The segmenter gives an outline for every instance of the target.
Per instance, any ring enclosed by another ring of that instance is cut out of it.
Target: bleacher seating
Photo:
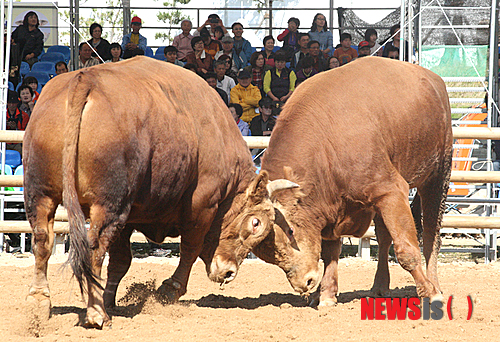
[[[55,63],[52,62],[42,61],[34,64],[33,65],[31,71],[34,72],[41,71],[39,72],[44,72],[48,73],[50,77],[54,77],[56,74],[55,67]]]
[[[155,56],[154,54],[155,58],[157,56],[164,56],[164,52],[165,46],[160,46],[160,48],[159,46],[155,52]]]
[[[20,73],[21,77],[24,77],[25,74],[29,72],[30,72],[30,67],[28,63],[23,61],[21,62]]]
[[[27,77],[31,76],[35,77],[38,80],[39,86],[43,87],[50,79],[50,75],[46,72],[38,71],[31,71],[24,76]]]
[[[6,164],[4,170],[4,174],[7,175],[13,175],[12,168],[10,165]]]
[[[63,54],[65,58],[64,60],[68,65],[70,58],[71,60],[71,51],[69,46],[57,45],[52,46],[48,47],[47,52],[47,53],[52,52],[58,52]]]
[[[149,57],[153,57],[154,55],[152,48],[148,46],[147,48],[146,46],[145,55]]]
[[[66,61],[66,57],[63,53],[59,52],[47,52],[41,57],[41,61],[44,62],[49,62],[56,63],[62,61],[69,63]]]
[[[10,166],[13,170],[14,169],[20,165],[21,165],[22,161],[21,156],[19,152],[14,150],[6,150],[5,160],[5,164]]]
[[[23,165],[19,165],[18,168],[17,166],[14,172],[14,175],[18,176],[22,176],[23,174]],[[23,191],[23,187],[13,187],[15,191]]]
[[[158,60],[165,61],[166,59],[164,55],[154,55],[153,58]]]
[[[14,91],[15,91],[15,90],[14,86],[12,82],[8,82],[8,89]]]

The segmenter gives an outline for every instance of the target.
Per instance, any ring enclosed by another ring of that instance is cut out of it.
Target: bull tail
[[[68,108],[67,115],[65,119],[65,138],[63,150],[63,163],[62,167],[63,177],[63,202],[68,214],[69,227],[70,233],[70,247],[68,261],[79,284],[83,295],[86,289],[84,282],[85,279],[98,287],[102,288],[92,270],[89,242],[85,225],[85,217],[79,202],[76,184],[77,160],[77,154],[82,114],[83,110],[92,87],[92,83],[84,72],[80,72],[70,83],[68,97]]]

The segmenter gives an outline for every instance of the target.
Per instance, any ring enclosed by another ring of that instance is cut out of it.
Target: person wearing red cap
[[[147,45],[147,39],[139,33],[139,31],[142,25],[142,20],[138,16],[134,16],[131,21],[132,32],[128,34],[123,37],[121,46],[124,52],[123,55],[123,59],[131,58],[137,55],[144,55]]]
[[[361,41],[358,45],[358,53],[359,57],[369,56],[370,54],[370,45],[368,41]]]

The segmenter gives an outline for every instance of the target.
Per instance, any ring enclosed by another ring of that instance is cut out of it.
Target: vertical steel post
[[[272,35],[273,29],[273,0],[269,0],[269,35]]]
[[[405,0],[401,0],[401,5],[400,10],[401,8],[400,15],[400,44],[399,59],[402,61],[406,60],[405,59],[405,47],[404,43],[405,37],[404,31],[405,32],[404,28],[405,26],[405,12],[406,2]]]

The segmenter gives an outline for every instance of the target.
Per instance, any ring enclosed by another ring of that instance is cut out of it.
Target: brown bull
[[[159,290],[169,300],[175,300],[185,293],[191,266],[199,255],[209,265],[221,229],[230,224],[238,224],[248,237],[266,236],[269,225],[248,221],[245,209],[253,207],[255,199],[252,180],[256,179],[250,153],[227,108],[216,93],[197,75],[176,66],[145,57],[137,57],[127,61],[102,65],[58,76],[47,84],[33,113],[24,140],[24,191],[27,216],[33,230],[33,248],[35,256],[35,272],[28,299],[45,308],[47,317],[50,313],[50,296],[47,275],[47,263],[52,249],[54,216],[57,205],[63,202],[68,212],[71,242],[69,261],[80,286],[88,292],[86,325],[102,327],[111,323],[105,308],[114,307],[118,284],[131,265],[130,235],[134,229],[142,232],[151,240],[161,243],[166,236],[181,236],[181,253],[179,265],[171,278],[163,282]],[[100,283],[102,264],[106,251],[110,256],[105,290]],[[90,219],[90,229],[85,228],[86,218]]]
[[[220,282],[220,275],[230,269],[234,274],[242,259],[232,251],[244,246],[266,261],[278,265],[285,271],[292,286],[299,292],[310,293],[316,280],[310,275],[317,274],[320,255],[326,264],[318,298],[322,306],[336,301],[337,288],[337,264],[341,248],[340,239],[342,235],[363,236],[371,221],[375,221],[380,254],[378,268],[372,290],[376,296],[389,294],[388,250],[392,240],[399,264],[412,275],[416,283],[418,296],[438,298],[441,294],[437,274],[437,256],[440,246],[439,234],[450,173],[452,142],[451,117],[446,87],[440,77],[421,67],[389,59],[365,57],[338,69],[320,74],[301,84],[287,103],[274,128],[268,149],[265,154],[259,179],[263,186],[269,179],[286,178],[300,185],[299,189],[287,190],[269,198],[275,209],[274,227],[261,244],[250,243],[236,233],[223,232],[212,266],[211,277]],[[417,187],[420,197],[416,198],[416,216],[423,214],[423,238],[427,272],[423,273],[416,230],[408,200],[409,189]],[[254,213],[262,221],[266,213]]]

